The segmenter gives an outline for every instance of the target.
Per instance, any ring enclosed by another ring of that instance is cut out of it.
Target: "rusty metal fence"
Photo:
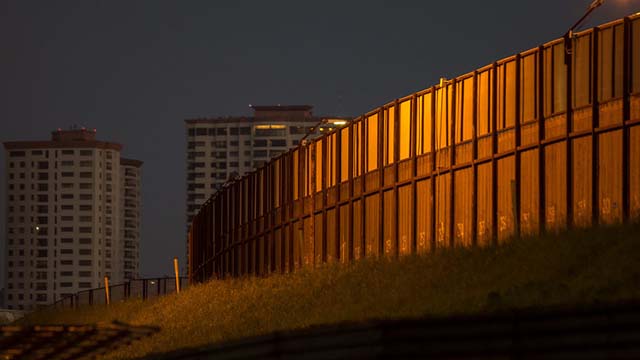
[[[172,277],[166,277],[164,278],[156,278],[134,279],[124,283],[109,286],[110,300],[112,303],[129,299],[139,299],[146,300],[152,298],[169,294],[176,292],[176,278]],[[70,296],[64,297],[51,305],[54,307],[67,307],[71,308],[86,305],[95,305],[106,304],[105,287],[84,290]],[[188,282],[186,277],[180,277],[180,290],[188,286]]]
[[[430,252],[441,247],[496,245],[513,237],[563,229],[624,222],[640,217],[640,16],[635,15],[578,33],[568,40],[559,39],[502,60],[379,107],[343,127],[288,152],[222,189],[206,202],[194,218],[189,233],[189,278],[197,282],[216,277],[285,272],[326,262],[349,262],[363,257],[396,256]]]

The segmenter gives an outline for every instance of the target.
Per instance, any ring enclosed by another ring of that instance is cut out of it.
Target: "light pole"
[[[563,36],[564,40],[565,58],[565,65],[569,63],[572,52],[573,42],[572,44],[573,35],[573,31],[585,21],[586,19],[593,11],[604,3],[604,0],[594,0],[590,5],[587,10],[581,18],[572,26],[568,30]]]

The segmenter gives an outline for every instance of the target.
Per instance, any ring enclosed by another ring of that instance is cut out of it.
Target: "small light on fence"
[[[153,285],[157,282],[154,281],[150,281],[150,284]]]

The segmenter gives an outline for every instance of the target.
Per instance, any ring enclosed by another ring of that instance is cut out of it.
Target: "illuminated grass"
[[[192,287],[177,296],[173,295],[147,302],[135,301],[71,311],[45,312],[36,313],[25,320],[30,323],[89,323],[117,320],[136,325],[154,325],[162,327],[161,333],[114,353],[113,358],[126,358],[272,332],[277,330],[302,328],[314,325],[377,318],[388,318],[471,313],[541,305],[582,304],[640,298],[640,225],[575,232],[542,238],[518,240],[499,248],[442,250],[427,256],[406,257],[399,261],[367,260],[349,266],[329,265],[314,270],[262,278],[216,281]]]

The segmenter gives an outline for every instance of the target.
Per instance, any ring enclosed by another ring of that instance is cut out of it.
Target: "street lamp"
[[[604,3],[604,0],[594,0],[590,5],[587,10],[581,18],[571,27],[569,29],[563,36],[564,40],[565,56],[565,65],[569,63],[572,52],[572,47],[573,31],[585,21],[586,19],[593,11]]]

